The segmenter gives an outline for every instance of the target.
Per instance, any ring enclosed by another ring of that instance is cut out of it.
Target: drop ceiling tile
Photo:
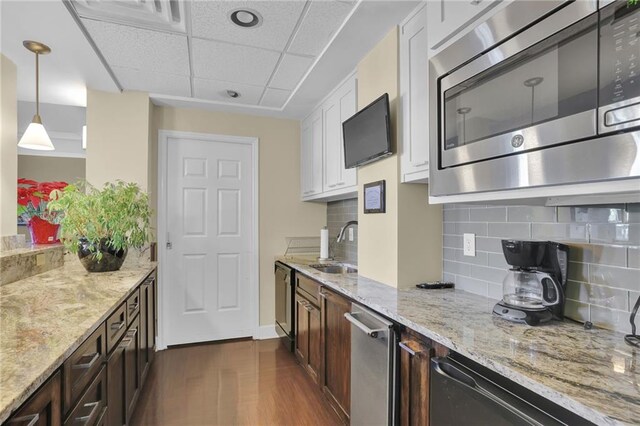
[[[182,35],[168,33],[143,29],[122,25],[88,19],[82,19],[83,24],[110,66],[131,68],[144,71],[183,75],[190,75],[187,37]]]
[[[265,86],[273,71],[279,58],[280,54],[272,51],[250,47],[233,45],[225,43],[193,38],[192,44],[194,77],[219,80],[252,85]]]
[[[198,78],[194,78],[194,97],[201,99],[233,103],[253,105],[257,105],[263,92],[264,88],[260,86],[247,85],[225,81],[213,80]],[[232,90],[237,91],[241,96],[237,98],[232,98],[227,95],[227,90]]]
[[[262,106],[281,108],[284,104],[290,95],[291,91],[272,88],[267,88],[260,104]]]
[[[355,4],[336,1],[313,1],[310,6],[288,50],[289,53],[294,53],[315,56],[319,55],[343,22]]]
[[[142,71],[130,68],[116,67],[112,67],[113,71],[125,90],[134,90],[160,94],[187,97],[191,96],[190,80],[188,76],[155,72]]]
[[[192,31],[193,36],[282,51],[284,49],[304,8],[305,1],[193,1],[191,5]],[[230,14],[237,9],[248,9],[258,12],[263,18],[262,24],[252,28],[242,28],[232,23],[229,18]]]
[[[312,58],[305,57],[289,54],[285,54],[276,71],[269,85],[275,88],[293,90],[313,62]]]

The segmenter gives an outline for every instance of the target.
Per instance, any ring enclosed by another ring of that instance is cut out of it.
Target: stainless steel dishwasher
[[[351,400],[350,425],[393,425],[395,416],[395,382],[397,337],[392,323],[360,305],[353,303],[351,313],[344,313],[345,318],[351,323]]]

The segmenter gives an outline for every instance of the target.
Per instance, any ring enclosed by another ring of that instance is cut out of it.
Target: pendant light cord
[[[39,55],[36,51],[35,55],[36,57],[36,114],[39,118],[40,117],[39,110]]]
[[[635,319],[637,312],[640,306],[640,295],[635,304],[630,317],[631,331],[632,333],[625,336],[625,342],[630,345],[636,347],[640,347],[640,336],[636,334],[636,330]]]

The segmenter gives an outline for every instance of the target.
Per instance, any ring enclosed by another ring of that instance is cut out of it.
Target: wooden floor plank
[[[318,388],[297,363],[293,355],[285,350],[278,340],[251,341],[245,340],[179,347],[158,352],[131,422],[133,426],[150,425],[219,425],[223,426],[234,425],[325,425],[329,426],[342,424]]]

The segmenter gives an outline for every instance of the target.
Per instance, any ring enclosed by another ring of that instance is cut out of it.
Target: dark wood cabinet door
[[[323,301],[322,308],[322,320],[323,362],[322,381],[323,391],[328,398],[331,404],[344,421],[348,423],[350,407],[351,335],[350,323],[345,319],[344,314],[351,311],[351,301],[335,293],[323,288],[320,293]]]
[[[124,357],[126,347],[130,344],[129,340],[125,337],[110,355],[107,362],[107,381],[108,387],[107,391],[108,399],[108,408],[107,423],[111,426],[121,426],[126,423],[125,399],[125,374],[126,376]]]
[[[306,310],[306,306],[309,302],[300,295],[296,294],[295,314],[296,320],[296,330],[297,330],[295,342],[295,353],[297,358],[301,365],[306,367],[308,361],[309,341],[309,320],[308,311]]]
[[[400,426],[422,426],[429,425],[429,407],[430,401],[429,396],[430,362],[432,356],[445,356],[449,353],[447,348],[429,339],[414,332],[408,330],[401,333],[400,345]]]
[[[307,370],[315,382],[319,384],[320,373],[322,366],[322,356],[321,321],[321,312],[319,308],[309,302],[305,307],[308,313],[309,319],[308,323],[309,325],[308,337],[309,341],[309,352],[307,366]]]
[[[150,355],[151,351],[149,345],[148,332],[149,334],[148,311],[153,301],[149,299],[149,286],[144,283],[140,286],[140,297],[139,329],[140,337],[140,366],[139,370],[140,376],[139,380],[142,385],[145,380],[150,367],[150,361],[151,363]]]
[[[150,278],[147,285],[148,289],[147,324],[147,337],[148,341],[147,346],[149,349],[149,363],[153,362],[155,356],[157,328],[157,284],[155,271]]]
[[[140,354],[140,327],[139,316],[132,323],[125,337],[128,341],[124,351],[124,362],[125,376],[124,378],[126,423],[128,424],[136,404],[139,395],[140,387]]]
[[[65,421],[64,426],[82,425],[93,426],[97,425],[101,418],[105,416],[108,410],[107,403],[107,377],[104,364],[101,369],[90,385],[81,397],[76,405],[72,410]]]
[[[13,426],[35,425],[40,426],[59,426],[62,422],[62,417],[61,408],[62,404],[61,389],[61,376],[60,371],[58,371],[32,396],[27,401],[5,424]]]

